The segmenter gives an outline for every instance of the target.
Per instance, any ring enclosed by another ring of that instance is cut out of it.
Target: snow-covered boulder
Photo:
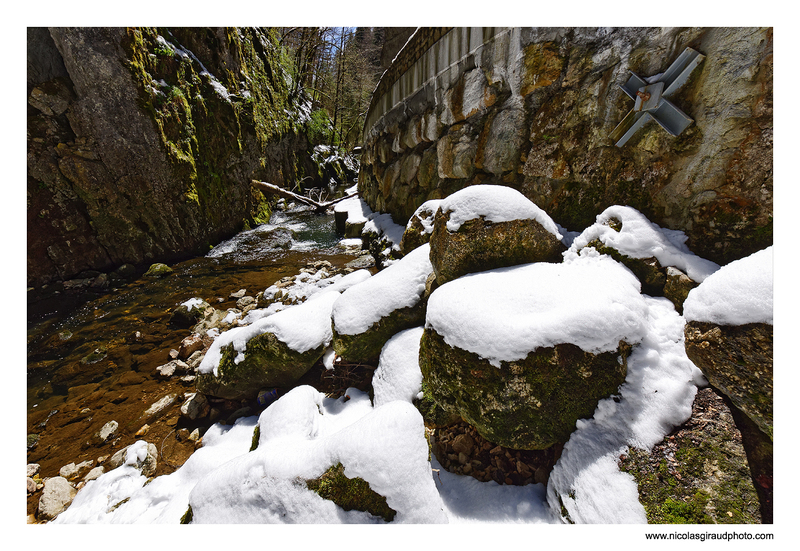
[[[517,449],[543,449],[568,439],[578,419],[591,416],[599,400],[614,394],[626,375],[626,358],[632,345],[641,340],[647,308],[638,281],[629,271],[609,257],[593,253],[564,264],[536,263],[467,275],[437,288],[430,296],[419,358],[425,383],[432,396],[442,407],[458,414],[490,442]]]
[[[766,435],[772,438],[773,416],[773,249],[769,247],[742,259],[735,261],[723,267],[690,292],[684,306],[686,351],[689,357],[703,373],[712,385],[730,397],[734,405],[750,417]]]
[[[306,301],[257,319],[252,324],[233,328],[219,335],[213,342],[197,369],[196,387],[204,395],[230,399],[255,399],[260,389],[271,387],[289,387],[305,374],[322,355],[332,338],[331,321],[331,309],[342,291],[365,280],[369,272],[361,270],[347,275],[311,295]]]
[[[562,237],[556,225],[548,215],[518,191],[508,187],[493,185],[475,185],[456,192],[440,202],[430,240],[431,259],[436,275],[437,284],[442,284],[469,273],[534,262],[560,262],[565,247],[560,241]]]
[[[685,244],[687,236],[681,231],[662,228],[651,222],[641,213],[632,207],[616,205],[608,208],[596,217],[596,221],[573,240],[566,256],[573,257],[586,247],[590,247],[619,261],[631,270],[641,282],[643,293],[653,296],[668,296],[679,311],[685,296],[683,288],[694,286],[719,269],[717,264],[694,255]],[[683,279],[674,270],[668,274],[668,267],[673,267],[684,274]]]
[[[427,279],[432,272],[428,245],[424,245],[367,280],[346,290],[334,304],[332,310],[333,332],[333,346],[337,355],[348,361],[359,362],[373,362],[378,360],[381,350],[390,338],[402,330],[422,325],[425,315],[425,292]]]
[[[431,234],[433,230],[435,216],[441,202],[440,198],[425,202],[416,210],[407,223],[400,244],[400,249],[404,255],[424,244],[429,242]]]

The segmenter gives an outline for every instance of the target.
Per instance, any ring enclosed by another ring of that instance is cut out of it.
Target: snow
[[[396,310],[416,305],[424,294],[426,280],[433,270],[429,259],[430,249],[429,244],[425,244],[362,283],[355,285],[344,291],[333,307],[332,313],[334,326],[339,334],[356,335],[364,332],[376,323]]]
[[[334,205],[334,212],[347,212],[347,221],[352,224],[362,223],[366,223],[369,216],[373,214],[373,212],[364,200],[357,196],[344,200]]]
[[[368,218],[362,233],[375,233],[386,238],[391,244],[392,249],[399,250],[399,245],[406,227],[394,222],[392,216],[388,214],[372,213]]]
[[[720,325],[741,325],[751,323],[762,323],[773,324],[773,248],[771,246],[745,258],[732,262],[710,276],[700,285],[691,291],[684,304],[684,316],[687,321],[710,322]]]
[[[563,238],[554,221],[541,209],[515,189],[503,186],[491,185],[473,185],[456,192],[441,201],[440,208],[443,213],[451,213],[446,226],[448,231],[456,232],[464,222],[481,217],[490,222],[495,223],[525,219],[531,219],[535,220],[559,239]]]
[[[642,214],[634,208],[626,206],[612,206],[596,217],[596,223],[586,229],[581,235],[575,238],[569,250],[565,253],[565,257],[577,255],[578,251],[596,239],[627,256],[638,259],[655,257],[662,266],[673,266],[683,271],[693,280],[699,283],[720,268],[717,264],[697,256],[691,252],[685,244],[687,237],[684,232],[662,228],[651,222]],[[615,230],[607,224],[612,217],[623,223],[620,231]]]
[[[195,307],[199,307],[204,302],[202,298],[194,297],[180,304],[180,306],[185,306],[189,312],[195,308]]]
[[[641,341],[644,331],[643,319],[647,309],[640,291],[640,283],[628,270],[608,256],[597,254],[593,249],[591,254],[581,255],[564,264],[536,263],[471,274],[442,285],[433,292],[428,303],[426,325],[442,336],[448,345],[472,352],[500,367],[500,362],[520,360],[537,348],[570,342],[588,352],[597,353],[615,351],[621,339],[631,344]]]
[[[634,348],[628,359],[628,371],[625,383],[620,388],[618,402],[612,398],[601,400],[592,419],[578,421],[576,431],[572,434],[550,476],[547,492],[547,499],[554,515],[558,515],[562,502],[573,523],[646,523],[645,511],[638,500],[637,487],[632,476],[619,470],[617,460],[629,446],[648,449],[661,440],[676,426],[689,418],[697,386],[705,383],[701,374],[685,354],[683,335],[684,321],[668,299],[646,297],[647,309],[645,338]]]
[[[402,331],[390,339],[383,347],[372,381],[375,405],[379,406],[395,400],[401,400],[410,403],[421,394],[422,375],[419,365],[419,355],[420,341],[423,331],[422,326]]]
[[[441,205],[442,199],[435,199],[424,202],[420,207],[418,207],[410,219],[406,227],[408,227],[415,218],[419,220],[423,227],[423,234],[431,234],[433,230],[435,215]]]

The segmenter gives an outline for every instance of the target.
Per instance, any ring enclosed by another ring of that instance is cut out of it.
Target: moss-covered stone
[[[607,254],[630,269],[642,284],[642,292],[652,296],[664,296],[664,289],[667,279],[666,271],[654,257],[646,258],[634,258],[623,254],[612,247],[607,246],[599,240],[595,239],[586,246],[592,247],[602,254]]]
[[[761,522],[758,499],[749,468],[740,433],[724,400],[710,387],[697,392],[691,418],[649,452],[630,448],[620,461],[620,468],[634,476],[639,489],[639,500],[643,504],[649,524],[740,524]]]
[[[215,376],[213,373],[198,373],[196,381],[197,388],[202,394],[228,399],[252,399],[256,397],[259,390],[268,387],[289,387],[304,375],[323,354],[324,347],[320,346],[302,353],[297,352],[278,339],[274,334],[267,332],[248,340],[244,359],[237,363],[235,359],[238,354],[231,343],[222,349],[222,357]]]
[[[344,466],[340,463],[331,467],[318,478],[305,481],[307,487],[322,497],[335,503],[346,511],[355,510],[366,512],[381,518],[387,522],[391,522],[397,513],[387,505],[386,498],[372,490],[367,482],[360,478],[349,478],[344,475]]]
[[[689,292],[700,284],[691,279],[686,274],[674,267],[667,267],[666,274],[666,281],[663,290],[664,297],[669,299],[674,305],[677,312],[683,314],[683,304],[688,296]]]
[[[514,449],[544,449],[556,443],[566,442],[572,432],[578,419],[592,416],[599,400],[615,394],[627,373],[627,359],[631,346],[621,342],[618,353],[590,354],[571,344],[559,344],[554,347],[537,349],[521,361],[502,362],[499,369],[475,354],[449,346],[440,335],[430,328],[424,331],[420,347],[419,360],[423,377],[433,399],[446,410],[458,414],[487,440]]]
[[[379,358],[382,348],[390,338],[403,330],[422,325],[425,319],[426,300],[422,300],[414,306],[400,309],[395,311],[376,322],[365,332],[353,335],[348,335],[337,332],[335,325],[333,325],[333,338],[332,345],[337,355],[346,361],[356,363],[360,362],[375,364]]]
[[[174,270],[165,264],[161,263],[156,263],[151,265],[144,275],[146,277],[152,277],[159,278],[168,275]]]
[[[703,373],[712,385],[729,397],[735,406],[751,418],[769,438],[773,438],[773,326],[768,324],[748,324],[737,326],[722,326],[711,323],[691,321],[687,324],[684,331],[687,355]]]
[[[482,217],[465,221],[456,232],[449,231],[446,226],[450,215],[440,210],[436,214],[433,232],[430,238],[431,251],[430,256],[438,282],[440,285],[466,274],[504,267],[536,262],[560,262],[562,252],[567,249],[556,237],[535,220],[527,219],[495,223],[488,222]]]

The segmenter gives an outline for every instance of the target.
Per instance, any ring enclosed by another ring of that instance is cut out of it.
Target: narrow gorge
[[[27,32],[27,284],[28,288],[27,387],[28,523],[453,523],[754,525],[775,523],[773,500],[773,32],[771,28],[302,27],[170,28],[31,28]]]

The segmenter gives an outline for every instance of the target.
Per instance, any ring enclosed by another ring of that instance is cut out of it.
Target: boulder
[[[416,248],[430,241],[430,236],[433,230],[434,218],[442,200],[431,200],[425,202],[417,209],[409,220],[407,224],[400,243],[400,250],[405,255]]]
[[[550,217],[516,190],[504,186],[476,185],[464,189],[442,200],[436,214],[433,230],[430,239],[430,258],[438,283],[442,284],[469,273],[534,262],[558,262],[566,248],[561,242],[561,235]]]
[[[333,329],[333,346],[337,355],[348,362],[377,362],[383,347],[391,337],[403,330],[422,325],[425,315],[425,282],[433,270],[429,259],[430,247],[426,244],[414,250],[406,256],[367,280],[346,290],[333,305],[332,313]]]
[[[210,407],[207,400],[203,394],[199,393],[192,393],[187,398],[182,405],[180,409],[181,415],[191,420],[206,416],[208,414]]]
[[[743,412],[772,440],[773,429],[773,256],[772,247],[763,250],[724,266],[690,291],[684,305],[686,354],[703,373],[712,385],[727,395],[735,406]]]
[[[169,275],[174,270],[165,264],[161,263],[155,263],[150,266],[143,276],[148,277],[160,278]]]
[[[72,501],[77,493],[77,490],[69,483],[67,479],[61,476],[58,476],[45,480],[37,511],[37,517],[41,520],[51,520],[66,509]]]
[[[305,302],[290,307],[256,321],[250,325],[233,328],[219,335],[209,349],[197,369],[196,389],[205,395],[229,399],[255,399],[262,388],[290,387],[319,360],[332,338],[331,309],[341,292],[369,276],[368,272],[360,271],[348,274],[310,297]]]
[[[197,298],[194,298],[181,304],[173,310],[170,319],[171,324],[181,327],[190,327],[201,321],[204,317],[204,313],[210,306],[208,303]]]
[[[640,212],[632,207],[615,205],[607,208],[596,217],[596,221],[575,238],[565,256],[569,258],[579,254],[587,247],[610,256],[627,267],[640,280],[643,293],[653,296],[669,296],[678,311],[682,311],[682,305],[690,289],[719,269],[717,264],[697,256],[685,246],[686,236],[683,232],[660,227],[650,221]]]
[[[773,325],[760,323],[730,326],[692,321],[685,326],[685,341],[687,355],[714,387],[726,394],[737,408],[749,416],[771,440],[773,432]]]
[[[419,357],[424,384],[432,399],[445,410],[460,416],[486,440],[509,448],[535,450],[566,442],[579,419],[592,416],[599,400],[615,394],[626,378],[628,353],[644,337],[644,321],[648,311],[637,279],[618,262],[600,255],[565,264],[537,263],[474,274],[442,285],[429,298]]]

